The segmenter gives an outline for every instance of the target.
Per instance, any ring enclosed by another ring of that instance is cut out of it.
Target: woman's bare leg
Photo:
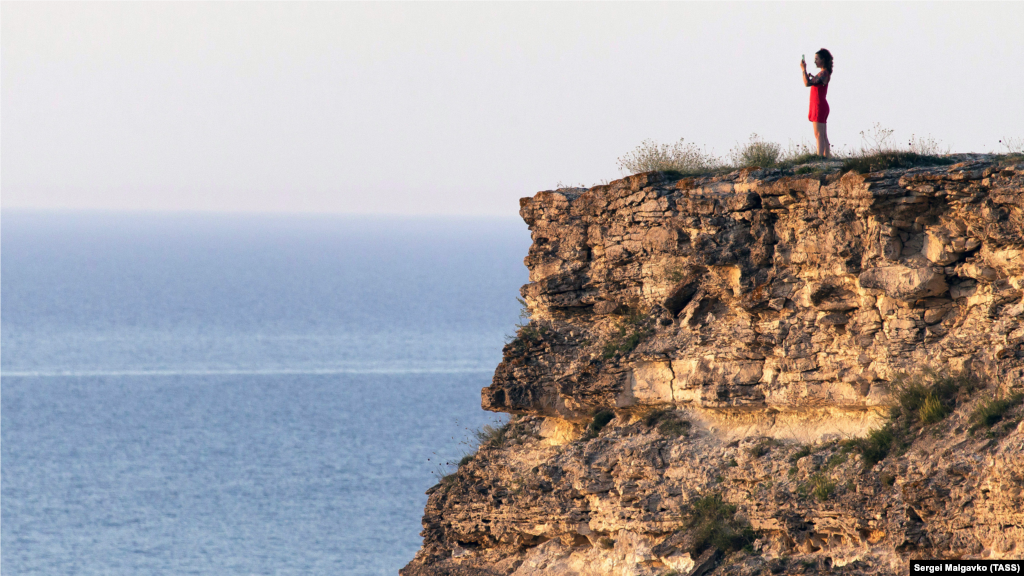
[[[821,156],[828,158],[831,158],[830,148],[830,144],[827,139],[826,124],[814,122],[812,123],[814,131],[815,138],[817,145],[817,153]]]

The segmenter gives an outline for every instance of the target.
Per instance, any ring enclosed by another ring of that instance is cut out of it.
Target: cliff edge
[[[976,154],[950,166],[897,169],[868,174],[747,169],[724,175],[682,178],[665,173],[643,173],[603,186],[542,192],[521,200],[521,214],[531,228],[530,281],[521,291],[532,319],[520,327],[482,398],[484,409],[513,414],[509,425],[486,438],[479,451],[428,493],[422,549],[401,574],[574,575],[904,573],[911,558],[1024,558],[1024,429],[1020,393],[1024,391],[1024,162]]]

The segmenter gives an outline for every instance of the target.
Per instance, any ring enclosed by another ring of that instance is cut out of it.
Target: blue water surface
[[[530,240],[524,225],[515,219],[438,219],[168,214],[3,212],[0,267],[0,422],[2,426],[2,570],[8,574],[393,574],[415,554],[426,491],[445,464],[470,449],[469,430],[495,419],[479,409],[479,388],[486,386],[518,314],[517,288],[527,280],[522,261]]]

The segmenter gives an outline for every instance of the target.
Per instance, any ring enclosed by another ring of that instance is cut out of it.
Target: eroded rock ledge
[[[968,432],[970,412],[980,402],[1024,388],[1024,164],[977,156],[953,166],[892,170],[868,175],[745,170],[722,176],[677,179],[661,173],[640,174],[596,188],[547,191],[521,201],[521,213],[532,231],[529,284],[521,290],[533,318],[506,348],[491,385],[483,390],[483,408],[515,415],[509,437],[481,451],[429,494],[422,550],[402,574],[532,574],[793,573],[823,571],[900,574],[911,557],[1024,557],[1024,432],[1015,428],[995,436]],[[840,448],[840,440],[862,436],[886,422],[892,401],[888,385],[896,373],[926,369],[972,372],[985,387],[943,421],[925,428],[905,453],[872,465]],[[708,493],[721,494],[759,534],[747,551],[698,557],[679,544],[690,503]],[[650,416],[654,410],[688,424],[687,434],[665,433]],[[614,420],[598,434],[585,434],[587,423],[600,410],[613,411]],[[832,485],[827,499],[807,495],[812,483]]]

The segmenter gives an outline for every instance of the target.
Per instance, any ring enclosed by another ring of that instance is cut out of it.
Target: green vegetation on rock
[[[737,518],[737,507],[723,500],[721,494],[709,494],[693,502],[686,517],[684,528],[689,531],[693,538],[693,554],[696,555],[712,546],[726,554],[739,550],[754,541],[756,534],[746,519]]]
[[[639,308],[630,308],[618,323],[616,331],[604,346],[602,352],[602,358],[606,360],[613,358],[616,354],[625,355],[633,351],[643,339],[647,337],[651,331],[646,325],[647,317]]]
[[[673,437],[677,437],[681,436],[688,437],[692,426],[690,422],[682,418],[673,410],[662,409],[653,411],[645,416],[643,421],[646,426],[651,427],[657,427],[658,432],[665,436]]]
[[[977,379],[968,372],[950,373],[927,369],[913,375],[899,374],[890,382],[890,391],[895,402],[889,423],[882,427],[871,431],[866,437],[848,441],[847,446],[861,454],[867,467],[873,466],[887,457],[894,448],[902,448],[912,440],[914,433],[923,427],[933,425],[945,419],[960,404],[968,400],[970,396],[979,386]]]
[[[989,429],[1004,419],[1009,411],[1021,404],[1024,399],[1024,394],[1019,393],[1015,393],[1009,396],[993,398],[982,402],[977,406],[971,416],[971,421],[972,425],[969,431],[974,432],[983,428]]]
[[[584,435],[585,439],[591,439],[596,438],[604,427],[614,419],[615,415],[611,410],[600,410],[593,415],[593,418],[588,427]]]

